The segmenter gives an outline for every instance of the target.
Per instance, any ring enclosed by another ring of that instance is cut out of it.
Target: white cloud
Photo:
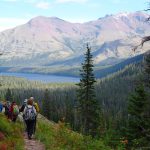
[[[36,7],[39,8],[44,9],[48,9],[50,7],[50,3],[46,2],[40,2],[36,4]]]
[[[5,2],[17,2],[17,0],[2,0]]]
[[[113,3],[118,4],[122,1],[120,0],[112,0]]]
[[[14,18],[0,18],[0,31],[1,31],[12,28],[25,23],[29,20],[28,19]]]
[[[38,3],[39,0],[24,0],[24,2],[28,3],[32,3],[30,4],[34,3]]]
[[[22,23],[28,20],[24,19],[18,18],[0,18],[0,25],[2,23],[6,24],[4,23],[11,23],[9,22],[16,23]]]
[[[0,32],[5,31],[3,30],[11,29],[13,27],[9,26],[0,26]]]
[[[89,0],[56,0],[57,3],[66,3],[70,2],[79,3],[84,3],[88,1]]]

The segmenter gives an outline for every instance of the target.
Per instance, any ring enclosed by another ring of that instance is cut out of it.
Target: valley
[[[13,150],[36,149],[36,146],[42,150],[46,149],[59,150],[136,150],[150,147],[150,86],[150,34],[149,9],[146,11],[134,11],[120,12],[109,9],[114,13],[109,14],[94,20],[82,21],[81,23],[68,21],[61,19],[61,15],[52,17],[51,12],[56,5],[63,6],[66,2],[72,8],[81,5],[73,12],[77,15],[78,9],[83,8],[80,14],[87,6],[86,16],[91,15],[99,6],[96,16],[103,10],[98,1],[97,5],[90,5],[98,0],[91,1],[89,0],[54,0],[52,3],[46,0],[39,3],[35,0],[30,1],[26,0],[21,1],[17,0],[0,1],[0,6],[17,9],[25,6],[29,11],[14,15],[18,17],[24,14],[24,19],[33,11],[38,12],[25,22],[12,28],[0,32],[0,102],[1,106],[0,119],[0,150]],[[117,11],[121,3],[124,9],[126,4],[122,1],[109,1],[107,5],[114,4]],[[19,18],[7,18],[7,13],[5,18],[0,18],[0,26],[2,21],[7,24],[10,20],[19,21]],[[24,107],[22,112],[19,108],[16,115],[15,110],[14,103]],[[66,11],[61,12],[62,14],[66,12],[68,17],[73,11]],[[131,0],[127,7],[131,7],[130,3],[139,6]],[[55,12],[61,10],[61,6],[56,8]],[[7,109],[8,103],[12,103]],[[14,118],[19,120],[15,123]],[[26,112],[31,108],[31,112]],[[8,5],[13,3],[17,5]],[[39,14],[46,14],[45,16]]]

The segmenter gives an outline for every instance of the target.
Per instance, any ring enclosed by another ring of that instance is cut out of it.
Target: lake
[[[73,77],[60,76],[52,75],[39,74],[23,73],[11,73],[1,72],[0,75],[3,76],[12,76],[25,78],[29,80],[40,81],[47,83],[58,83],[62,82],[60,83],[67,82],[75,82],[75,83],[80,81],[80,79],[75,77]]]

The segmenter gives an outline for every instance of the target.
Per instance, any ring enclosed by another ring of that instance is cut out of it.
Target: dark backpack
[[[5,115],[9,115],[10,111],[9,113],[10,106],[8,105],[6,105],[4,106],[5,110]]]
[[[33,108],[34,107],[33,105],[30,109],[27,105],[26,108],[26,110],[24,115],[24,119],[27,120],[35,120],[36,116],[36,114]]]

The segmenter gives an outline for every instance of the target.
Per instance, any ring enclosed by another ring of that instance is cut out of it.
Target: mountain
[[[83,23],[71,23],[61,19],[54,17],[46,17],[40,16],[32,19],[25,24],[12,29],[7,30],[0,33],[0,51],[5,53],[1,57],[0,62],[1,66],[14,67],[21,67],[52,66],[58,66],[58,68],[67,66],[72,67],[79,66],[83,58],[83,54],[85,51],[86,43],[90,43],[90,44],[94,58],[94,61],[97,66],[110,65],[116,64],[126,59],[143,53],[148,50],[149,43],[147,43],[142,50],[140,49],[134,53],[133,53],[132,49],[135,45],[139,44],[141,37],[145,36],[150,34],[150,26],[148,22],[144,22],[149,15],[145,13],[141,12],[136,12],[134,13],[120,13],[116,15],[107,15],[104,17],[97,20],[92,21]]]

